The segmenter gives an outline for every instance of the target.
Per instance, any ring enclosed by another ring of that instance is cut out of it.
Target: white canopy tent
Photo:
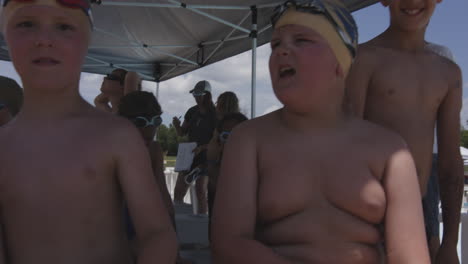
[[[460,153],[461,155],[465,165],[468,165],[467,162],[468,164],[468,149],[464,147],[460,146]]]
[[[169,79],[252,49],[252,106],[252,117],[255,115],[256,48],[268,42],[271,35],[270,17],[275,7],[285,0],[187,0],[183,2],[175,0],[93,0],[93,12],[95,29],[87,58],[83,67],[84,72],[107,74],[115,68],[123,68],[127,70],[137,72],[146,80],[157,82],[159,90],[159,82]],[[352,12],[377,2],[377,0],[342,0]],[[9,60],[8,52],[3,37],[0,37],[0,60]]]

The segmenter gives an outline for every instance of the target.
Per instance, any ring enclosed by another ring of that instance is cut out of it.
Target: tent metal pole
[[[252,70],[251,91],[251,118],[255,118],[256,114],[256,59],[257,37],[257,9],[256,5],[251,7],[252,13],[252,30],[251,34],[252,40]]]
[[[232,29],[226,37],[222,40],[221,41],[217,46],[207,57],[204,61],[203,64],[204,64],[209,61],[214,54],[218,51],[225,42],[225,39],[229,39],[231,36],[236,30],[237,29]],[[250,13],[249,13],[237,24],[240,25],[250,16]]]
[[[167,8],[183,8],[206,9],[229,10],[249,10],[250,8],[249,6],[219,5],[198,5],[174,2],[174,4],[163,4],[159,3],[141,2],[126,2],[106,1],[102,1],[100,5],[111,6],[119,6],[140,7],[144,7]]]
[[[242,27],[236,25],[225,20],[209,14],[198,9],[193,8],[189,6],[185,5],[185,8],[192,11],[193,12],[211,19],[218,22],[226,25],[236,29],[240,31],[245,33],[249,33],[249,30],[246,29]],[[182,5],[182,3],[178,1],[172,0],[167,0],[170,2],[176,4]]]
[[[128,71],[133,71],[126,67],[122,67],[122,65],[110,63],[93,57],[91,55],[87,55],[86,58],[104,64],[102,65],[107,65],[108,67],[117,68],[121,68]],[[150,80],[154,80],[156,79],[152,76],[151,76],[138,72],[140,75]]]
[[[167,76],[167,75],[173,71],[180,65],[181,65],[180,63],[176,63],[173,68],[172,68],[164,74],[161,78],[163,78]],[[188,56],[188,58],[191,57],[198,52],[199,49],[196,50]]]
[[[134,45],[97,45],[89,46],[89,49],[117,49],[136,48],[150,48],[148,49],[157,48],[196,48],[196,46],[190,45],[148,45],[136,44]]]
[[[160,83],[158,80],[156,83],[156,97],[158,100],[159,102],[159,95]]]
[[[147,44],[135,42],[128,39],[122,37],[118,35],[99,28],[95,28],[95,31],[105,34],[120,40],[129,42],[130,44],[139,46],[142,48],[150,48]],[[198,66],[198,63],[195,62],[176,55],[166,52],[158,48],[154,45],[151,48],[151,49],[163,54],[180,60],[186,62],[195,66]]]

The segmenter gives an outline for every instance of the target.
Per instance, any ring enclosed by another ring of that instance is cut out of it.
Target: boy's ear
[[[380,0],[381,4],[385,7],[388,7],[392,1],[393,0]],[[440,0],[436,0],[438,1]]]

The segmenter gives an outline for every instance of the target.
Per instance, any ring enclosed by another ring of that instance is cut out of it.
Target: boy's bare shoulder
[[[372,42],[368,42],[358,45],[357,54],[353,64],[355,64],[359,65],[359,68],[374,69],[379,68],[375,65],[382,63],[382,56],[389,52],[384,48]]]
[[[367,145],[372,147],[377,151],[382,151],[385,153],[392,153],[398,150],[405,149],[408,147],[405,141],[400,135],[393,131],[377,124],[361,119],[353,118],[351,121],[352,127],[353,142]]]
[[[139,132],[131,122],[124,118],[111,113],[106,112],[102,111],[96,111],[87,118],[89,123],[92,127],[93,130],[100,130],[95,132],[100,135],[104,134],[111,140],[118,140],[119,144],[123,145],[130,140],[134,140],[136,138],[141,138]]]
[[[237,125],[234,129],[236,132],[236,134],[248,136],[252,137],[258,134],[265,133],[265,131],[271,131],[276,125],[277,120],[276,115],[279,110],[277,110],[262,116],[251,119],[243,122]]]
[[[446,70],[448,74],[453,75],[457,75],[455,76],[461,75],[461,70],[457,63],[456,64],[453,60],[435,53],[429,52],[431,57],[433,57],[434,61],[438,63],[433,64],[440,68],[440,70]]]

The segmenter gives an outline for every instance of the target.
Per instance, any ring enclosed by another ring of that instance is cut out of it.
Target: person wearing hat
[[[345,81],[357,49],[357,27],[351,15],[339,0],[298,0],[286,2],[277,8],[272,19],[273,29],[269,67],[273,92],[283,105],[281,109],[238,125],[232,131],[224,149],[213,212],[211,236],[214,263],[233,264],[241,263],[276,264],[299,263],[307,264],[370,263],[381,264],[430,263],[425,236],[421,201],[415,167],[410,153],[401,137],[391,131],[356,117],[348,112],[345,98],[346,90]]]
[[[201,169],[201,173],[196,183],[196,189],[199,206],[198,207],[198,214],[207,214],[207,193],[206,186],[207,182],[206,171],[207,165],[206,150],[207,146],[211,139],[216,126],[216,110],[212,100],[211,86],[208,81],[204,80],[198,82],[193,89],[189,91],[193,96],[197,104],[189,109],[184,116],[184,121],[181,126],[181,121],[176,117],[173,118],[173,124],[179,136],[183,136],[187,135],[190,142],[196,142],[198,147],[194,150],[195,156],[190,170],[198,167]],[[183,203],[183,199],[188,189],[188,184],[184,181],[185,173],[179,173],[174,192],[174,201],[177,203]]]

